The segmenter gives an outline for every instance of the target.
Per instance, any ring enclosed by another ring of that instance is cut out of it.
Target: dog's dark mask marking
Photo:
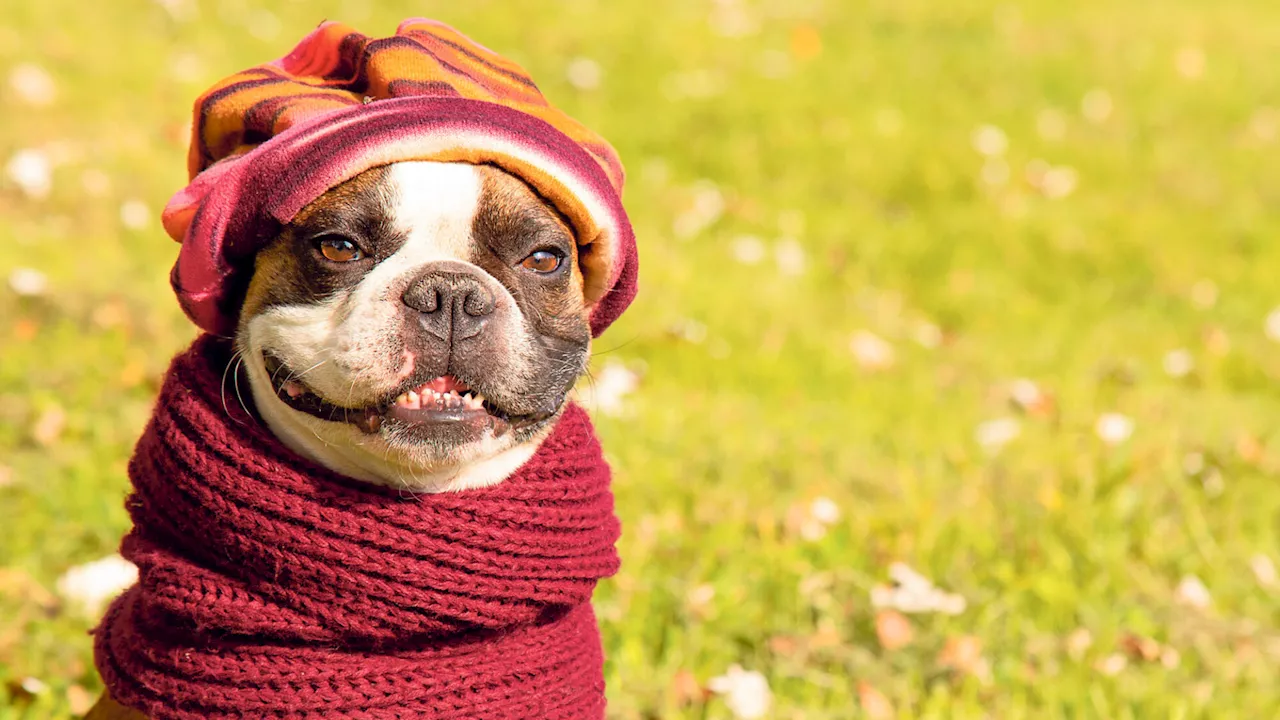
[[[442,376],[450,377],[483,394],[489,414],[509,424],[521,435],[530,436],[556,416],[573,384],[585,368],[590,337],[576,240],[562,217],[523,182],[495,167],[477,166],[483,187],[465,256],[454,261],[429,261],[388,281],[384,299],[398,307],[400,332],[389,334],[375,350],[382,358],[412,356],[413,370],[371,406],[352,407],[336,396],[280,397],[297,409],[328,419],[362,422],[365,417],[391,418],[393,431],[444,447],[463,439],[437,422],[423,429],[395,421],[386,411],[402,392]],[[242,314],[242,323],[275,307],[316,305],[352,294],[375,268],[406,246],[410,228],[398,227],[394,213],[397,200],[386,168],[374,168],[334,188],[303,209],[259,255]],[[318,244],[325,238],[346,239],[359,248],[359,258],[341,263],[326,259]],[[549,253],[560,261],[550,273],[530,270],[524,262],[535,252],[544,267]],[[281,368],[278,360],[267,358],[273,374],[282,382],[306,368]],[[437,308],[435,303],[452,299],[460,303],[457,308]],[[491,320],[484,311],[483,298],[493,299]],[[432,202],[432,198],[400,198],[399,202]],[[516,327],[523,338],[500,337]],[[439,315],[454,312],[452,321]]]

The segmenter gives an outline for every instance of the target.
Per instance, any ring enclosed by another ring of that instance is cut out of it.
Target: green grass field
[[[339,19],[383,35],[408,15],[436,16],[526,65],[549,97],[614,142],[630,171],[626,198],[642,248],[642,294],[627,316],[596,343],[598,378],[628,367],[641,378],[619,415],[597,413],[624,521],[622,573],[596,593],[609,660],[610,716],[620,719],[734,718],[733,708],[707,686],[733,664],[765,675],[773,695],[767,718],[1280,718],[1280,351],[1266,318],[1280,302],[1280,5],[1270,0],[1025,0],[689,0],[528,2],[172,0],[9,2],[0,28],[0,352],[0,718],[68,718],[98,691],[86,616],[58,599],[54,583],[68,568],[112,553],[127,525],[125,464],[169,357],[194,336],[166,286],[176,247],[159,229],[159,208],[182,183],[190,102],[216,78],[281,55],[320,19]],[[967,601],[962,613],[883,614],[870,600],[900,560]],[[47,197],[29,175],[33,157],[53,167]]]

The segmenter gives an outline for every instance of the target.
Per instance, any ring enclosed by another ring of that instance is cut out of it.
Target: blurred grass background
[[[624,570],[597,593],[608,658],[611,718],[747,718],[751,710],[707,690],[733,664],[766,678],[774,698],[765,718],[1263,718],[1280,716],[1280,467],[1277,285],[1280,184],[1280,5],[1264,0],[1022,2],[903,0],[394,1],[124,0],[7,3],[0,17],[0,164],[0,383],[0,718],[69,718],[99,691],[86,632],[97,620],[57,598],[56,579],[69,568],[112,553],[127,525],[125,464],[169,357],[194,336],[166,286],[176,248],[158,227],[159,208],[182,184],[190,102],[214,79],[281,55],[320,19],[338,19],[381,35],[412,14],[440,18],[528,67],[548,97],[613,142],[630,170],[626,199],[642,245],[642,297],[597,346],[598,424],[616,469]],[[964,612],[900,615],[870,602],[898,560],[966,599]]]

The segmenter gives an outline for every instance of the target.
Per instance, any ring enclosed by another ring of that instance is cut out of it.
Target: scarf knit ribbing
[[[603,656],[590,600],[596,581],[615,573],[619,563],[614,546],[619,533],[605,462],[586,413],[572,404],[532,459],[502,484],[482,490],[411,496],[340,477],[289,452],[234,400],[235,390],[222,384],[229,353],[226,342],[205,336],[175,359],[128,469],[134,488],[127,504],[135,526],[123,541],[122,554],[139,566],[140,582],[115,601],[95,634],[96,664],[113,698],[157,720],[211,718],[355,718],[596,719],[604,717]]]

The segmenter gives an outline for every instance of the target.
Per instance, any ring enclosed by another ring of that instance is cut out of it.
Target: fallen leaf
[[[1095,665],[1095,669],[1105,675],[1110,676],[1114,676],[1120,673],[1126,668],[1128,663],[1126,657],[1122,654],[1118,653],[1114,653],[1100,660]]]
[[[978,675],[985,669],[986,662],[982,655],[982,648],[981,641],[978,637],[970,635],[950,637],[946,642],[938,657],[938,662],[943,666],[971,675]]]
[[[712,678],[707,685],[710,691],[723,697],[725,704],[738,720],[755,720],[766,717],[772,703],[772,694],[766,678],[760,672],[744,670],[740,665],[734,664],[728,668],[725,674]]]
[[[1237,453],[1241,459],[1250,464],[1255,465],[1259,463],[1263,457],[1264,449],[1262,444],[1257,437],[1249,433],[1242,433],[1236,438],[1235,448]]]
[[[66,689],[66,697],[68,708],[73,715],[82,716],[88,713],[93,707],[95,700],[94,696],[86,689],[82,686],[77,684],[73,684]]]
[[[875,627],[878,640],[883,648],[890,651],[894,651],[906,646],[912,641],[914,633],[910,622],[905,615],[895,610],[888,609],[878,611],[875,617]]]
[[[1152,638],[1131,633],[1127,633],[1120,638],[1119,647],[1129,658],[1146,662],[1153,662],[1160,658],[1162,647],[1160,643]]]
[[[1070,633],[1067,637],[1065,643],[1066,650],[1069,657],[1078,662],[1083,659],[1086,653],[1093,644],[1093,637],[1090,631],[1085,628],[1078,628]]]
[[[857,690],[860,705],[863,711],[870,720],[887,720],[895,715],[893,705],[885,695],[866,681],[858,681]]]
[[[686,707],[705,701],[709,693],[689,670],[681,669],[676,672],[672,678],[670,686],[670,693],[679,707]]]
[[[1180,581],[1175,591],[1176,596],[1179,602],[1187,606],[1202,610],[1208,608],[1212,603],[1212,598],[1208,589],[1200,579],[1194,575],[1186,575]]]
[[[31,436],[34,441],[41,446],[48,447],[56,443],[65,429],[66,417],[65,411],[57,405],[52,405],[40,414],[31,429]]]

